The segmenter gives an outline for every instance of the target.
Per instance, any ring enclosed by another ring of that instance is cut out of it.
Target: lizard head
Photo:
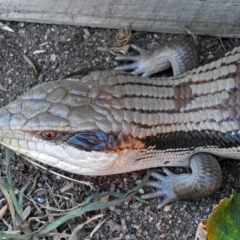
[[[135,140],[128,135],[123,134],[122,124],[119,124],[114,118],[109,110],[113,101],[111,92],[114,88],[100,83],[98,73],[88,75],[80,80],[71,78],[40,84],[6,106],[0,109],[0,143],[17,152],[30,157],[44,163],[72,172],[80,174],[97,175],[101,174],[101,170],[112,164],[115,159],[119,157],[118,151],[128,148],[136,148],[142,145],[141,141]]]

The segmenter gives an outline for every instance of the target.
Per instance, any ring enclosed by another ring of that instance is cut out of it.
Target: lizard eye
[[[43,138],[46,140],[52,140],[57,136],[57,132],[52,130],[48,131],[44,131],[40,134],[42,137]]]

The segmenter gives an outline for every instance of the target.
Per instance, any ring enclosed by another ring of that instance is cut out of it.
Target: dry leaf
[[[206,234],[207,234],[205,230],[205,227],[204,220],[199,223],[195,237],[195,240],[206,240]]]
[[[91,35],[88,29],[84,28],[83,30],[84,34],[83,35],[84,39],[88,39]]]
[[[131,39],[131,31],[130,27],[123,27],[122,29],[118,30],[117,34],[116,35],[117,46],[123,46],[127,44],[128,44]]]
[[[37,50],[32,53],[34,54],[45,53],[47,51],[45,50]]]
[[[0,29],[11,32],[14,32],[11,28],[4,24],[0,22]]]
[[[35,66],[29,58],[25,55],[23,55],[23,56],[25,60],[28,64],[34,71],[35,75],[39,74],[38,73],[37,70]]]
[[[0,211],[0,221],[2,219],[8,209],[8,204],[5,205],[5,207],[4,205]]]

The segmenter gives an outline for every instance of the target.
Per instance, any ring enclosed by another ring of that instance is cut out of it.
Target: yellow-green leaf
[[[239,240],[240,238],[240,194],[234,192],[231,197],[227,199],[223,199],[219,204],[214,210],[210,216],[207,222],[206,226],[207,236],[207,240]]]

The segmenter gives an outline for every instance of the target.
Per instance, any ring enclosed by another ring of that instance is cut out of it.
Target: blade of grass
[[[94,194],[88,197],[80,208],[72,211],[49,224],[45,226],[39,231],[35,233],[38,236],[43,236],[56,228],[65,222],[75,217],[78,217],[87,212],[95,210],[103,209],[108,207],[117,205],[125,201],[129,198],[133,196],[138,193],[139,189],[143,187],[144,185],[148,180],[152,171],[149,171],[140,183],[134,188],[126,193],[113,193],[111,192],[99,194]],[[118,198],[107,202],[99,202],[101,198],[105,197],[106,196],[111,196],[116,198]],[[98,199],[98,202],[89,203],[94,199]]]

